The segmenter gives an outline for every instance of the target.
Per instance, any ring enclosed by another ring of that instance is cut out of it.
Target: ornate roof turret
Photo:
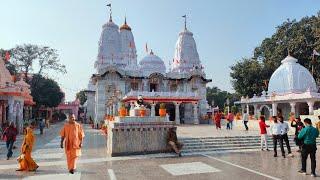
[[[126,69],[129,70],[136,69],[137,67],[137,58],[135,42],[133,34],[130,27],[127,25],[126,16],[125,19],[124,25],[121,26],[120,31],[121,50],[123,61],[126,65]]]
[[[193,37],[193,33],[188,30],[187,31],[186,22],[186,17],[182,16],[185,18],[185,26],[182,32],[179,33],[179,36],[177,41],[176,44],[172,66],[172,71],[177,72],[187,72],[191,71],[194,67],[199,67],[202,65],[201,64],[197,50],[196,43]]]
[[[119,28],[112,20],[111,12],[109,21],[105,24],[104,24],[102,28],[102,32],[100,37],[99,44],[97,60],[95,64],[95,68],[99,71],[110,65],[115,65],[121,67],[123,66],[123,62],[121,60],[121,42],[120,37]]]
[[[125,21],[123,25],[120,27],[120,32],[122,30],[126,30],[131,31],[131,27],[127,24],[126,18],[125,16]]]

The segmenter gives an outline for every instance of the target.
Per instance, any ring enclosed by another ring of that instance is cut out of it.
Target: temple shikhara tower
[[[167,68],[163,60],[157,55],[156,50],[147,50],[147,54],[138,62],[133,31],[126,19],[120,27],[113,21],[111,13],[108,22],[102,26],[102,31],[99,43],[97,59],[94,64],[96,71],[92,76],[89,82],[87,91],[86,114],[88,119],[92,119],[97,123],[105,119],[106,115],[117,116],[119,107],[123,102],[128,110],[133,109],[138,97],[142,95],[146,108],[149,108],[149,116],[159,116],[158,111],[160,103],[165,103],[169,119],[177,124],[184,123],[193,124],[197,124],[201,123],[201,119],[207,112],[206,89],[206,84],[212,80],[207,78],[202,65],[199,56],[193,34],[187,28],[186,23],[179,35],[175,47],[173,57],[170,61],[170,67]]]
[[[12,76],[9,71],[5,66],[4,60],[0,56],[0,127],[5,123],[14,122],[18,130],[22,132],[23,127],[24,119],[28,119],[31,118],[32,110],[32,106],[35,104],[31,95],[30,85],[25,82],[21,76],[19,82]]]

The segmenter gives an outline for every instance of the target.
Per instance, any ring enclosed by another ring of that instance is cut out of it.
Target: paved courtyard
[[[40,167],[37,172],[16,172],[17,163],[14,157],[12,160],[5,160],[5,151],[1,148],[0,157],[0,179],[100,179],[121,180],[134,179],[147,179],[185,179],[189,180],[198,179],[250,179],[254,180],[267,179],[289,179],[287,180],[314,179],[310,175],[304,176],[296,173],[299,168],[299,155],[297,154],[293,157],[284,158],[280,157],[274,158],[272,152],[251,151],[245,152],[223,153],[207,153],[177,157],[173,154],[162,154],[118,157],[108,158],[105,156],[106,152],[106,141],[105,137],[100,131],[89,128],[89,126],[85,126],[85,131],[86,135],[83,150],[83,155],[79,161],[78,166],[77,173],[73,175],[68,174],[66,168],[66,164],[63,150],[59,148],[60,138],[59,139],[58,132],[63,123],[60,123],[47,130],[43,136],[37,135],[37,144],[35,149],[33,155]],[[188,130],[187,126],[182,126],[180,133]],[[17,148],[14,153],[15,157],[19,154]],[[209,126],[197,126],[201,128],[212,128]],[[244,133],[241,131],[234,131],[234,133]],[[316,159],[320,162],[319,154]],[[194,131],[198,134],[202,131]],[[19,140],[16,145],[20,146]],[[248,132],[256,135],[254,132]]]

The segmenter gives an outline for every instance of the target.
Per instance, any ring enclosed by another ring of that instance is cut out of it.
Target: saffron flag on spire
[[[9,52],[10,51],[6,51],[5,56],[5,60],[8,61],[10,60],[11,56]]]
[[[316,56],[320,56],[320,53],[318,52],[314,49],[313,52],[313,56],[316,55]]]

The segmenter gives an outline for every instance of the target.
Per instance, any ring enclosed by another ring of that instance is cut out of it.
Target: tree
[[[231,77],[233,86],[237,93],[243,96],[256,94],[260,94],[263,89],[267,90],[264,81],[269,80],[272,74],[280,65],[282,60],[289,54],[298,59],[300,64],[311,70],[312,65],[314,66],[315,70],[313,75],[317,82],[320,83],[320,63],[316,63],[320,60],[318,57],[313,60],[312,53],[314,49],[320,52],[320,11],[317,16],[305,17],[299,21],[293,20],[288,20],[286,21],[276,28],[276,32],[270,37],[266,38],[262,41],[261,45],[255,48],[253,57],[249,58],[245,58],[237,62],[235,65],[231,66]],[[255,67],[258,69],[250,68],[245,68],[248,67]]]
[[[87,100],[87,95],[86,97],[85,92],[86,91],[83,90],[79,91],[76,95],[76,99],[79,99],[80,100],[80,104],[83,105]]]
[[[62,92],[61,91],[59,86],[57,82],[53,80],[48,78],[44,78],[43,76],[39,75],[34,75],[30,82],[31,88],[31,95],[32,95],[37,107],[38,108],[42,106],[52,108],[52,107],[56,107],[61,103],[63,98],[64,98],[64,93]]]
[[[233,88],[234,88],[236,92],[242,96],[247,96],[245,95],[252,96],[254,94],[262,92],[263,88],[264,73],[263,66],[258,60],[252,59],[242,59],[244,60],[238,62],[233,66],[231,67],[231,71],[230,75],[233,80],[232,81]]]
[[[49,69],[58,72],[62,73],[66,73],[66,69],[64,65],[60,64],[60,61],[56,50],[48,47],[29,44],[25,44],[23,45],[18,45],[14,48],[9,51],[11,51],[12,61],[18,71],[24,73],[26,78],[27,83],[28,81],[28,76],[30,72],[41,75],[43,75],[44,71]],[[35,66],[37,67],[37,70],[35,70]],[[38,66],[35,65],[36,63]]]
[[[206,97],[208,102],[208,104],[212,106],[212,101],[214,101],[214,106],[219,106],[217,107],[222,108],[226,105],[226,101],[229,97],[230,103],[231,106],[238,98],[239,97],[235,94],[232,94],[226,91],[223,91],[221,90],[217,87],[207,87],[207,93]]]

